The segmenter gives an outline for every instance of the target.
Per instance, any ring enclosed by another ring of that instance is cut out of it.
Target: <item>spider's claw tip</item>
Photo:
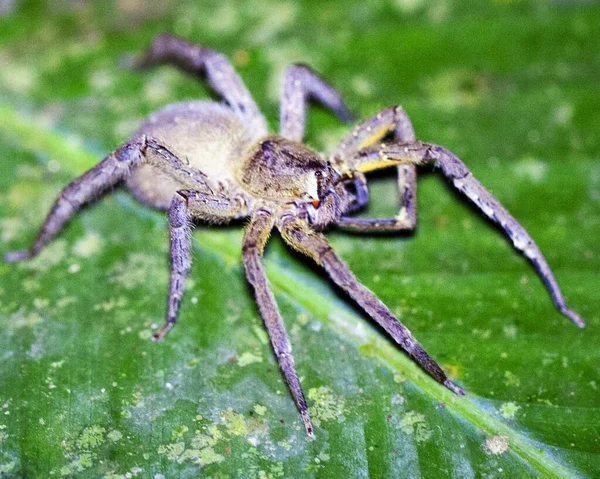
[[[304,422],[305,429],[307,434],[309,438],[314,440],[316,438],[314,432],[314,428],[309,414],[308,411],[302,411],[301,413],[303,424]]]
[[[575,318],[571,318],[575,324],[578,328],[585,328],[585,320],[578,316]]]
[[[166,331],[160,330],[154,334],[151,339],[152,339],[153,342],[159,342],[163,340],[166,334]]]
[[[584,319],[580,317],[577,313],[570,309],[566,308],[565,308],[561,310],[561,313],[570,319],[574,324],[580,328],[584,328],[586,325],[586,323]]]
[[[4,263],[11,263],[18,262],[23,260],[30,259],[32,255],[31,254],[29,250],[20,250],[22,251],[17,251],[6,253],[3,258]]]
[[[175,322],[167,321],[164,326],[157,331],[152,337],[152,341],[154,342],[158,342],[162,340],[166,335],[173,327]]]
[[[463,396],[465,395],[465,391],[450,380],[446,379],[443,384],[454,393],[459,396]]]

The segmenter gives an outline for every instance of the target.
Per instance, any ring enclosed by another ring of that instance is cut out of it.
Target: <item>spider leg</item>
[[[353,173],[353,184],[355,192],[354,192],[352,201],[350,203],[347,207],[345,213],[351,213],[357,211],[361,209],[368,204],[369,198],[369,192],[367,182],[365,175],[357,171]]]
[[[265,244],[273,227],[274,221],[271,214],[260,209],[252,219],[245,232],[243,243],[243,258],[247,278],[254,289],[256,300],[280,368],[288,384],[297,408],[301,415],[307,433],[312,439],[314,436],[314,430],[307,405],[295,367],[291,345],[273,293],[266,275],[262,257]]]
[[[397,173],[398,187],[400,195],[401,208],[397,216],[392,218],[361,218],[346,216],[341,217],[335,225],[351,231],[366,232],[383,232],[410,231],[414,229],[416,224],[416,191],[417,185],[416,180],[417,174],[415,165],[397,165]],[[368,192],[366,183],[363,179],[357,181],[357,189],[361,188],[366,194],[368,199]],[[357,208],[348,209],[347,214],[359,209],[358,202]]]
[[[414,129],[406,112],[399,106],[384,109],[358,126],[338,144],[333,154],[339,158],[350,158],[363,148],[371,146],[380,141],[387,135],[391,135],[394,142],[412,142],[416,140]],[[388,232],[414,230],[416,223],[416,209],[417,173],[415,165],[397,165],[397,182],[401,206],[398,215],[393,218],[364,218],[342,217],[337,224],[344,229],[363,232]],[[368,188],[365,183],[364,189]]]
[[[169,219],[171,270],[166,320],[163,326],[153,336],[153,341],[161,341],[174,326],[177,320],[180,304],[185,288],[185,281],[191,268],[191,238],[192,222],[194,218],[201,218],[208,221],[221,222],[237,216],[241,213],[241,206],[224,197],[191,190],[180,190],[174,195],[168,214]]]
[[[146,52],[133,60],[133,67],[143,69],[164,64],[171,64],[191,74],[205,76],[207,81],[216,93],[222,96],[236,114],[243,119],[245,124],[252,126],[252,130],[258,137],[267,135],[268,130],[267,123],[242,80],[224,55],[212,49],[188,42],[170,34],[164,33],[155,37],[151,46]]]
[[[326,270],[333,282],[349,294],[396,342],[403,349],[414,358],[417,363],[439,382],[458,395],[463,395],[464,391],[451,381],[440,367],[413,337],[409,330],[399,321],[375,294],[359,282],[347,266],[335,253],[324,235],[311,229],[307,223],[299,220],[286,218],[281,220],[278,226],[285,241],[295,249],[307,255]]]
[[[355,155],[352,163],[359,171],[370,170],[376,165],[383,167],[398,163],[419,164],[432,161],[452,183],[459,190],[467,197],[487,216],[502,227],[516,248],[524,253],[533,264],[544,283],[552,298],[555,307],[579,327],[585,327],[585,321],[574,311],[568,307],[551,269],[539,248],[527,232],[517,221],[481,183],[473,176],[464,163],[448,150],[442,147],[428,143],[414,142],[416,143],[402,143],[366,148]]]
[[[64,226],[78,211],[82,206],[98,197],[125,177],[131,168],[143,161],[143,156],[146,146],[144,138],[133,140],[121,146],[98,164],[64,188],[55,202],[38,234],[37,238],[32,247],[26,250],[7,253],[4,257],[4,262],[15,262],[29,259],[39,254],[42,249],[59,233]]]
[[[145,153],[151,154],[145,154],[144,163],[155,166],[162,170],[165,162],[169,164],[168,174],[179,183],[186,186],[190,189],[203,191],[207,193],[213,193],[210,183],[206,175],[199,170],[185,163],[170,151],[157,140],[151,137],[145,137]]]
[[[284,137],[291,140],[301,142],[304,136],[306,115],[306,102],[312,98],[334,112],[342,122],[352,122],[353,116],[344,103],[339,92],[330,85],[309,67],[303,64],[297,64],[289,67],[285,74],[282,94],[280,104],[280,134]]]

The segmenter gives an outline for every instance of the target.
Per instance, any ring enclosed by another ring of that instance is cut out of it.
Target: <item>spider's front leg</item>
[[[97,198],[128,176],[131,170],[143,163],[155,164],[159,167],[163,167],[165,162],[169,164],[171,175],[183,184],[193,188],[203,188],[210,191],[206,176],[199,171],[186,165],[154,138],[142,136],[131,140],[120,147],[94,167],[72,182],[62,190],[39,232],[34,245],[28,250],[7,253],[4,258],[4,262],[15,262],[29,259],[38,255],[47,244],[54,239],[64,226],[83,206]],[[149,149],[155,154],[146,155]]]
[[[394,107],[386,108],[371,118],[354,128],[352,132],[342,139],[334,151],[332,157],[344,163],[362,149],[382,141],[388,134],[393,142],[412,142],[416,140],[414,129],[406,112],[399,106]],[[416,209],[417,173],[415,165],[397,165],[397,182],[400,201],[400,209],[398,215],[392,218],[359,218],[344,216],[336,223],[342,228],[354,231],[365,232],[382,232],[409,231],[414,229],[416,224]],[[358,209],[365,204],[368,198],[368,189],[363,175],[356,175],[356,190],[362,190],[364,201],[363,205],[359,204],[348,212]],[[352,169],[352,163],[347,165]]]
[[[290,246],[312,258],[315,262],[324,268],[335,283],[352,297],[396,342],[403,349],[415,359],[417,363],[439,382],[458,395],[463,395],[464,391],[450,380],[438,364],[434,361],[414,338],[408,329],[398,320],[381,300],[371,291],[357,280],[347,266],[335,253],[324,235],[313,230],[306,222],[291,218],[283,218],[277,225],[284,239]]]
[[[314,430],[307,405],[295,367],[291,345],[274,296],[267,278],[263,262],[263,250],[274,224],[273,214],[263,210],[259,210],[252,219],[245,232],[243,243],[243,256],[245,269],[248,280],[254,289],[256,300],[280,368],[288,384],[297,408],[300,413],[307,433],[310,437],[314,437]]]
[[[412,164],[416,165],[428,162],[434,162],[453,185],[474,203],[484,214],[502,227],[516,248],[524,253],[530,260],[538,272],[549,292],[556,308],[579,327],[585,327],[585,321],[574,311],[568,307],[551,269],[539,248],[528,233],[500,203],[472,174],[464,163],[450,151],[440,146],[428,143],[415,142],[384,145],[377,145],[358,151],[350,161],[354,168],[360,171],[368,171],[398,164]]]
[[[213,222],[222,222],[243,214],[243,208],[240,203],[221,196],[190,190],[180,190],[174,196],[169,209],[171,271],[166,320],[163,326],[153,336],[153,341],[160,341],[174,326],[177,320],[181,300],[185,287],[185,282],[191,266],[191,232],[194,217]]]
[[[339,92],[324,80],[308,66],[303,64],[296,64],[288,68],[285,74],[283,89],[280,102],[280,135],[291,140],[301,142],[304,138],[306,115],[306,104],[310,99],[314,99],[335,113],[342,122],[352,122],[353,116],[344,103]]]
[[[143,154],[147,146],[145,137],[127,142],[116,150],[94,167],[72,182],[61,191],[38,234],[37,238],[32,247],[26,250],[7,253],[4,257],[4,262],[15,262],[32,258],[39,254],[46,245],[55,238],[64,226],[78,211],[81,207],[98,197],[119,182],[127,175],[131,168],[143,161]]]

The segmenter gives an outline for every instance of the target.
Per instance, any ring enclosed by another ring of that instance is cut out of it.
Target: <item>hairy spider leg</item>
[[[303,64],[296,64],[289,67],[285,73],[280,103],[280,135],[291,140],[301,142],[305,134],[306,111],[306,104],[310,99],[315,100],[334,112],[341,121],[347,123],[353,120],[354,116],[347,108],[339,92],[335,89],[308,66]]]
[[[539,248],[527,232],[517,221],[499,202],[472,174],[461,160],[448,150],[440,146],[428,143],[414,142],[372,146],[362,150],[349,160],[351,167],[363,172],[371,171],[400,163],[413,164],[417,165],[432,161],[452,183],[461,192],[468,198],[488,217],[501,226],[511,240],[514,246],[528,257],[538,272],[551,296],[555,307],[579,327],[585,327],[585,321],[574,311],[568,307],[551,269]]]
[[[169,164],[168,174],[180,184],[194,191],[202,191],[211,194],[213,193],[212,186],[204,173],[197,169],[185,163],[172,153],[157,140],[151,137],[144,136],[143,140],[145,143],[144,153],[151,150],[153,154],[148,155],[144,154],[143,162],[143,163],[155,166],[162,171],[165,170],[165,162]],[[134,195],[136,191],[132,191]]]
[[[124,144],[91,169],[73,181],[62,190],[48,214],[44,223],[40,229],[36,240],[30,249],[21,251],[9,252],[4,257],[4,262],[15,262],[32,258],[38,255],[47,244],[54,239],[64,226],[78,211],[84,205],[95,199],[112,187],[126,176],[131,168],[141,162],[146,145],[143,139],[136,139]]]
[[[168,214],[169,219],[171,268],[169,294],[167,304],[167,315],[165,323],[153,336],[153,341],[161,341],[174,326],[177,321],[180,303],[184,293],[186,279],[191,267],[191,234],[194,219],[200,219],[211,222],[223,222],[247,214],[241,202],[233,201],[225,197],[191,190],[181,190],[176,193],[171,203]]]
[[[345,158],[352,157],[356,152],[380,142],[386,136],[391,134],[393,142],[412,142],[416,140],[414,129],[406,112],[399,106],[384,109],[358,126],[339,143],[333,153],[334,163],[338,157],[343,164]],[[415,165],[407,164],[398,164],[397,169],[397,182],[400,201],[400,209],[398,215],[393,218],[358,218],[343,216],[338,223],[339,227],[350,230],[364,232],[382,232],[405,231],[414,230],[416,223],[417,205],[416,201],[417,183],[417,173]],[[355,211],[368,202],[368,189],[364,175],[354,175],[357,177],[356,188],[362,190],[362,205],[359,203],[348,212]]]
[[[273,216],[265,210],[259,210],[253,217],[245,231],[242,248],[243,258],[247,279],[254,289],[256,300],[280,368],[288,384],[297,408],[301,415],[308,436],[314,439],[314,430],[307,405],[295,367],[291,345],[273,293],[266,275],[263,260],[263,251],[274,224]]]
[[[216,93],[223,97],[234,112],[240,117],[256,138],[264,136],[268,133],[268,126],[266,121],[245,85],[227,58],[222,54],[212,49],[188,42],[170,34],[164,33],[155,37],[151,46],[145,53],[133,60],[133,67],[142,69],[163,64],[169,64],[194,75],[205,76],[208,83]]]
[[[170,163],[170,174],[184,185],[194,188],[210,189],[205,176],[199,171],[186,165],[153,138],[143,136],[131,140],[124,144],[94,167],[73,181],[63,189],[55,202],[38,234],[37,238],[33,246],[28,250],[7,253],[4,258],[4,262],[15,262],[29,259],[39,254],[46,245],[55,238],[69,220],[78,212],[81,207],[97,198],[125,178],[132,169],[145,162],[153,164],[160,161],[166,161]],[[157,155],[145,155],[151,148]]]
[[[463,395],[464,391],[450,380],[438,364],[434,361],[414,338],[408,329],[400,322],[380,299],[371,291],[357,280],[346,264],[335,253],[325,236],[321,233],[314,231],[306,221],[295,219],[291,217],[284,217],[276,224],[285,241],[293,248],[310,257],[327,272],[333,281],[356,301],[368,315],[374,319],[396,342],[403,349],[415,359],[420,366],[439,382],[458,395]]]

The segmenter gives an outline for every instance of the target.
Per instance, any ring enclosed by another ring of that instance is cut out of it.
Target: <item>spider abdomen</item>
[[[136,132],[136,136],[144,135],[155,139],[189,166],[205,175],[208,182],[216,185],[219,182],[235,182],[233,173],[237,162],[241,161],[252,143],[251,134],[232,110],[223,105],[209,101],[194,101],[170,105],[152,114]],[[127,179],[127,184],[137,199],[155,208],[167,210],[177,190],[197,187],[192,183],[185,183],[169,174],[170,168],[160,168],[154,164],[162,162],[157,153],[149,148],[145,155],[156,155],[150,162],[135,168]]]

